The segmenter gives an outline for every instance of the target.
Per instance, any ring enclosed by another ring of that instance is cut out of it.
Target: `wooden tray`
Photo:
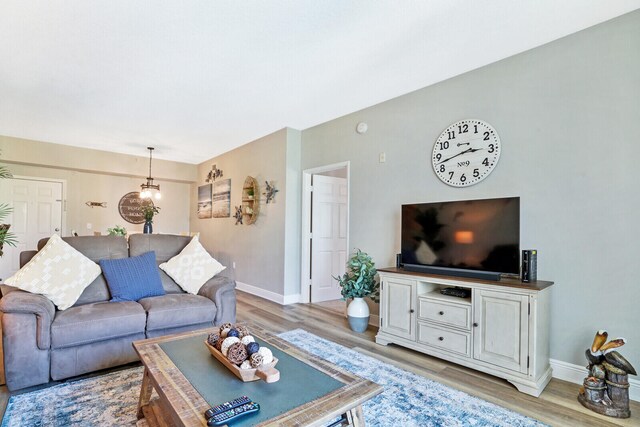
[[[280,378],[280,372],[274,368],[278,361],[278,358],[274,357],[272,363],[260,365],[260,368],[245,369],[241,369],[236,365],[229,361],[222,353],[205,341],[204,343],[212,355],[238,377],[244,382],[249,382],[261,379],[267,383],[277,382]]]

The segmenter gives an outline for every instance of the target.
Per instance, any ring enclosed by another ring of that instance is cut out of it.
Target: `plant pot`
[[[352,302],[349,304],[347,312],[349,324],[351,328],[354,332],[362,333],[367,329],[369,321],[370,313],[369,308],[367,304],[363,298],[354,298]]]
[[[152,234],[153,230],[152,226],[152,222],[148,221],[144,223],[143,233],[146,234]]]

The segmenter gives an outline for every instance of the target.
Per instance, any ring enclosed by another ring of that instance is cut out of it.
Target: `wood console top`
[[[506,287],[526,289],[541,291],[553,285],[555,282],[547,281],[540,281],[525,283],[517,279],[507,279],[507,278],[497,281],[453,276],[449,275],[441,275],[404,270],[403,268],[391,267],[376,269],[380,272],[384,272],[398,274],[415,276],[434,279],[441,279],[454,280],[458,282],[466,282],[470,284],[487,284]]]

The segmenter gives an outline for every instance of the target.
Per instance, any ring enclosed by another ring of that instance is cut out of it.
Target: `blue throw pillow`
[[[112,297],[111,302],[130,301],[137,301],[142,298],[156,296],[165,295],[156,262],[156,256],[155,252],[151,251],[138,256],[112,260],[108,259],[100,260],[99,264],[106,279]]]

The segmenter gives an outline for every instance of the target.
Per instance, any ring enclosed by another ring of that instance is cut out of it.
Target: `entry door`
[[[4,254],[0,259],[0,278],[7,278],[14,274],[19,268],[19,255],[21,251],[36,249],[38,241],[42,238],[49,237],[53,234],[60,234],[62,227],[62,183],[14,178],[0,180],[0,203],[4,203],[13,207],[13,212],[3,221],[11,225],[10,231],[14,233],[18,241],[16,247],[4,245]]]
[[[347,255],[347,182],[346,178],[341,178],[318,175],[313,175],[312,212],[311,289],[311,302],[316,302],[339,299],[341,298],[340,287],[337,281],[332,278],[344,274]]]

